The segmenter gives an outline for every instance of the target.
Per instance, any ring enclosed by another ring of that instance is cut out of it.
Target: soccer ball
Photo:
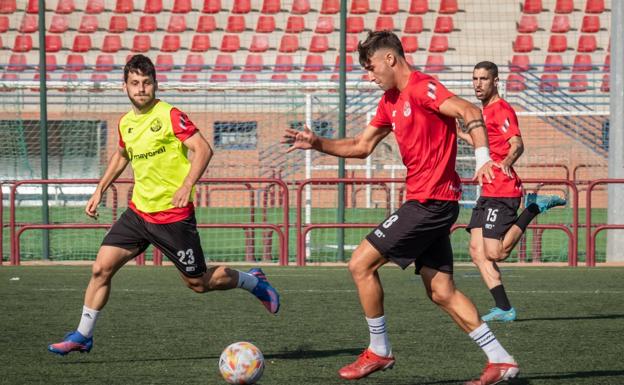
[[[220,357],[219,364],[219,369],[221,374],[226,381],[231,384],[241,384],[243,385],[256,383],[262,376],[265,364],[262,352],[254,345],[248,342],[236,342],[225,348]]]

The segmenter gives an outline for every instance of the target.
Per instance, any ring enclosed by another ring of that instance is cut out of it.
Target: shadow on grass
[[[624,319],[624,314],[606,314],[604,315],[578,316],[564,317],[553,317],[531,318],[525,318],[517,319],[513,322],[521,322],[542,321],[551,321],[580,320],[603,319],[611,320],[614,319]]]
[[[265,359],[283,359],[287,360],[292,359],[302,359],[321,358],[335,356],[356,356],[362,353],[362,348],[351,348],[328,350],[314,350],[308,349],[304,346],[300,346],[294,350],[271,354],[266,354]]]
[[[142,358],[136,358],[112,359],[90,360],[86,360],[66,362],[60,362],[61,365],[70,365],[93,364],[100,364],[123,363],[130,363],[153,362],[182,361],[203,360],[210,360],[219,359],[219,356],[214,356],[208,355],[206,356],[184,357],[170,357],[172,356],[164,357]]]

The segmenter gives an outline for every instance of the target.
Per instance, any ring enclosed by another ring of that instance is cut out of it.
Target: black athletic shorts
[[[366,238],[385,258],[395,263],[405,270],[411,263],[415,263],[417,275],[423,266],[447,273],[453,273],[453,254],[450,239],[450,229],[457,219],[459,212],[459,207],[457,201],[447,201],[431,200],[424,203],[411,200],[406,202],[375,229]]]
[[[472,228],[482,228],[483,238],[502,239],[507,231],[515,222],[517,218],[517,211],[520,205],[521,198],[480,197],[473,211],[468,227],[466,228],[469,233]]]
[[[146,221],[131,209],[127,209],[113,225],[102,241],[102,245],[114,246],[129,250],[139,249],[139,255],[151,244],[155,246],[165,254],[186,277],[199,277],[207,270],[198,232],[194,213],[185,219],[180,221],[166,224],[155,224]]]

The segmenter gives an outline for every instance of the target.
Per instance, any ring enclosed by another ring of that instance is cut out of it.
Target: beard
[[[145,102],[139,102],[138,100],[134,98],[129,95],[128,96],[131,102],[135,107],[136,108],[140,110],[149,105],[154,101],[155,97],[155,95],[143,94],[145,95],[137,95],[140,96],[147,96],[147,98]]]

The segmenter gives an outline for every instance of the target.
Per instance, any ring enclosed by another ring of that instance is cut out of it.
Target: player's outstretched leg
[[[88,353],[92,349],[93,343],[93,338],[91,337],[89,338],[85,337],[77,331],[73,331],[66,334],[64,338],[61,342],[49,345],[48,348],[49,351],[63,356],[71,352],[76,351],[83,353],[85,352]]]
[[[556,195],[538,195],[535,193],[528,193],[525,199],[525,207],[529,207],[531,204],[535,204],[539,208],[540,214],[554,207],[566,205],[566,200]]]
[[[280,306],[280,298],[278,293],[271,285],[268,281],[263,271],[259,268],[251,268],[247,273],[254,276],[258,279],[258,283],[255,286],[251,292],[253,294],[260,300],[265,307],[270,313],[274,314],[278,313]]]

